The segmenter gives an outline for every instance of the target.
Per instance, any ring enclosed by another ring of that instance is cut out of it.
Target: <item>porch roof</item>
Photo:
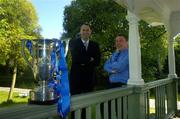
[[[113,0],[122,6],[126,7],[129,11],[133,13],[138,17],[143,20],[147,22],[151,25],[154,26],[161,25],[165,25],[172,34],[173,36],[180,32],[180,28],[178,24],[180,24],[180,0]]]

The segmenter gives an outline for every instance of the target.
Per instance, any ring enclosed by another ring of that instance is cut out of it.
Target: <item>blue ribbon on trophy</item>
[[[70,92],[69,87],[68,74],[68,70],[66,60],[64,54],[64,46],[62,41],[58,41],[58,39],[56,43],[55,41],[53,48],[54,47],[52,52],[51,53],[51,67],[52,67],[50,71],[50,76],[52,80],[49,82],[49,86],[52,87],[52,85],[54,89],[59,96],[60,97],[58,101],[58,105],[57,110],[59,115],[63,118],[65,118],[69,112],[70,110]]]

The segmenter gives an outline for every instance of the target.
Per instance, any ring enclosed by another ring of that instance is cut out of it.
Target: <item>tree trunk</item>
[[[12,82],[11,86],[8,97],[7,101],[11,101],[12,100],[12,96],[15,85],[16,81],[17,69],[17,65],[15,64],[13,72]]]

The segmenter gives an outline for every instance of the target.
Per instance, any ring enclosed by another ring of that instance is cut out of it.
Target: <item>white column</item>
[[[173,39],[170,37],[168,44],[168,59],[169,71],[168,78],[176,78],[177,77],[175,63],[175,56],[173,43]]]
[[[174,12],[172,13],[171,14],[169,19],[169,23],[167,23],[167,29],[169,34],[168,45],[168,59],[169,71],[168,78],[175,78],[177,77],[175,63],[175,59],[174,46],[174,42],[173,44],[174,40],[173,37],[177,35],[179,33],[180,29],[180,28],[178,24],[180,24],[180,12]]]
[[[141,71],[141,58],[140,41],[138,25],[139,18],[137,17],[132,13],[128,11],[127,19],[129,22],[129,42],[128,40],[129,46],[129,77],[128,84],[133,85],[143,85],[144,83],[144,81],[141,76],[142,72]]]

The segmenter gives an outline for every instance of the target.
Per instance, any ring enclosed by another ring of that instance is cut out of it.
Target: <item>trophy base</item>
[[[58,102],[59,98],[52,100],[40,101],[36,100],[38,101],[34,100],[30,100],[29,98],[28,103],[29,104],[42,105],[52,105]]]
[[[33,90],[30,91],[29,103],[30,104],[45,105],[50,105],[56,103],[58,101],[59,97],[52,88],[47,88],[49,87],[45,85],[45,86],[43,85],[38,87],[37,87]]]

